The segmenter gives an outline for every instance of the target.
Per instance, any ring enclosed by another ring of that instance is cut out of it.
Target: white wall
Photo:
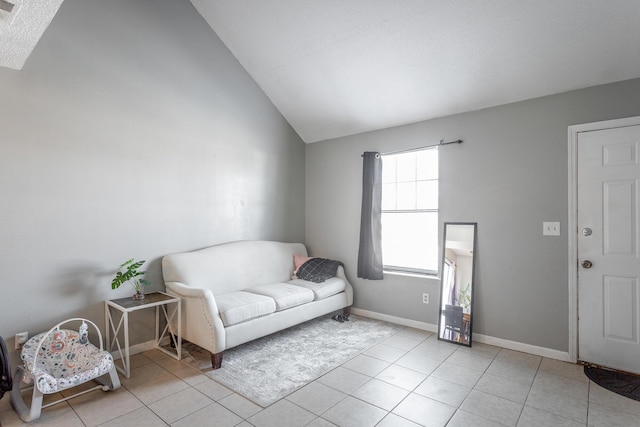
[[[83,315],[103,325],[103,299],[130,296],[133,290],[126,286],[112,292],[109,284],[116,266],[131,257],[148,260],[149,277],[155,284],[154,289],[163,290],[160,262],[162,255],[240,239],[264,239],[296,241],[304,240],[304,144],[188,1],[162,0],[66,0],[21,72],[0,68],[0,194],[2,202],[0,229],[0,261],[1,283],[0,335],[10,339],[18,331],[38,332],[67,317]],[[150,339],[153,330],[148,322],[135,323],[133,333],[141,342]]]
[[[349,277],[354,286],[354,307],[437,325],[438,280],[386,275],[383,281],[369,281],[356,278],[362,177],[362,151],[392,152],[436,143],[441,139],[449,140],[462,139],[465,143],[441,147],[440,152],[440,222],[478,222],[478,231],[473,332],[561,351],[568,350],[568,258],[567,127],[575,124],[640,115],[640,80],[630,80],[422,122],[308,145],[306,151],[306,241],[311,253],[343,260]],[[561,237],[542,237],[542,221],[561,221]],[[422,292],[430,292],[432,304],[422,305]]]

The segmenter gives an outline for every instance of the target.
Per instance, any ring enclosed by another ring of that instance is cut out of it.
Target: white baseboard
[[[512,350],[531,354],[561,361],[570,362],[569,353],[557,350],[509,340],[494,337],[486,335],[478,334],[473,333],[473,340],[477,342],[500,347]]]
[[[374,319],[388,322],[404,326],[406,326],[435,333],[437,332],[437,325],[429,324],[429,323],[412,320],[389,315],[371,311],[356,308],[352,308],[351,311],[352,314]]]
[[[570,362],[569,353],[557,350],[504,339],[494,337],[475,333],[473,335],[473,341],[480,343],[496,346],[507,349],[531,354],[561,361]],[[430,332],[437,333],[437,325],[398,317],[375,312],[356,308],[352,308],[351,312],[356,315],[389,322]]]
[[[136,344],[130,347],[130,356],[150,350],[156,348],[156,344],[155,339],[147,342]],[[117,349],[111,352],[114,360],[122,359],[120,353]],[[123,350],[123,356],[124,354],[124,347]]]

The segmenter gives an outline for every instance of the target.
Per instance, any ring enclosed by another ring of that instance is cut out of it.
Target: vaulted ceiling
[[[478,0],[190,0],[195,7],[306,143],[314,142],[597,85],[640,77],[640,0]],[[58,9],[63,0],[0,0],[0,66],[20,69]]]
[[[640,1],[632,0],[335,0],[190,0],[196,8],[303,139],[312,142],[448,115],[640,76]]]

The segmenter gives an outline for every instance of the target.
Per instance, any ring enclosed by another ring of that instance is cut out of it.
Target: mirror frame
[[[477,247],[477,222],[445,222],[443,229],[443,239],[441,263],[440,276],[440,304],[438,310],[438,329],[437,334],[438,340],[445,341],[468,347],[472,347],[473,303],[476,283],[475,278]],[[471,300],[469,305],[468,340],[462,341],[445,338],[442,324],[444,315],[444,278],[445,257],[447,246],[447,231],[449,226],[454,226],[461,225],[473,226],[473,239],[472,250],[471,273],[471,293],[470,291]]]

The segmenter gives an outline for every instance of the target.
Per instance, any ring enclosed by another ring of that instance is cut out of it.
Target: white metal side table
[[[181,299],[162,292],[154,292],[145,295],[145,299],[137,300],[130,297],[105,301],[105,317],[107,350],[111,352],[115,344],[119,353],[122,366],[115,365],[120,372],[130,379],[130,356],[129,333],[129,312],[155,307],[155,342],[158,349],[180,361],[181,358]],[[164,348],[160,344],[168,331],[175,347],[175,353]],[[160,334],[160,308],[167,323]],[[121,331],[124,339],[124,347],[120,345],[119,335]],[[177,331],[173,331],[172,320],[177,320]],[[119,319],[111,314],[118,311],[121,313]]]

